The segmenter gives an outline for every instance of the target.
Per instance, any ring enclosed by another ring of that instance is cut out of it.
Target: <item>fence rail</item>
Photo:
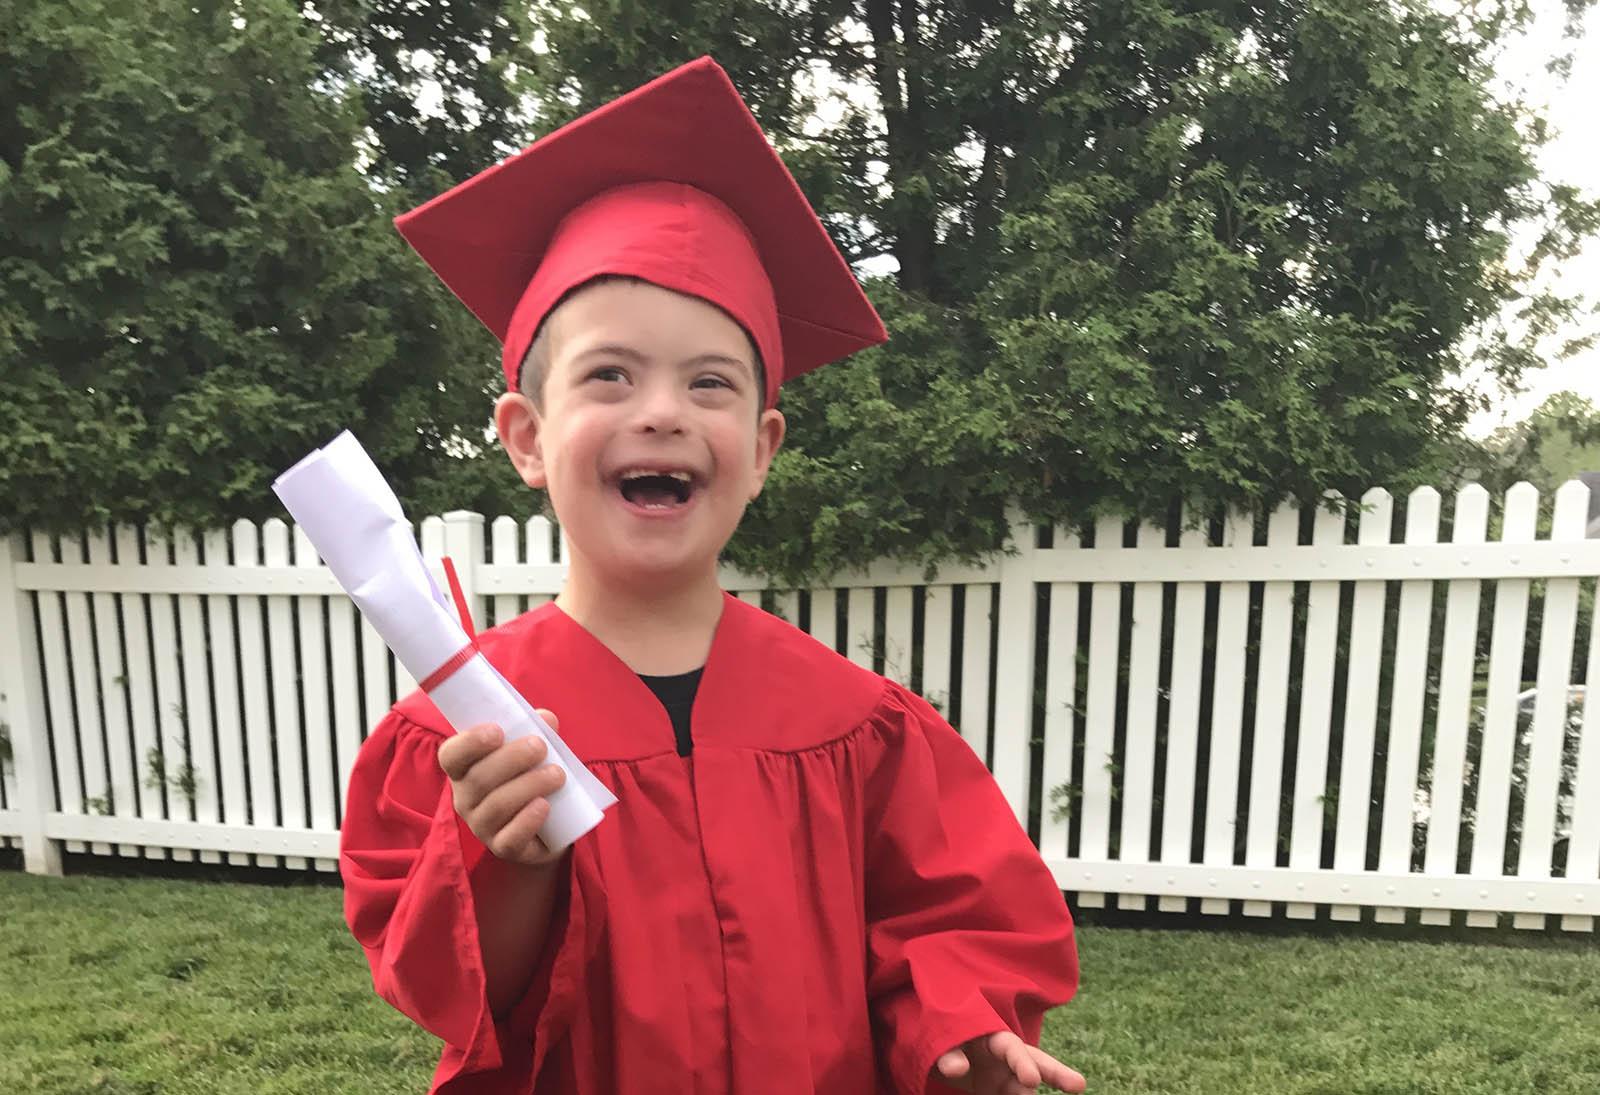
[[[1600,906],[1600,715],[1595,712],[1594,590],[1600,542],[1583,539],[1590,492],[1576,481],[1557,491],[1541,538],[1539,494],[1523,483],[1499,500],[1468,486],[1444,514],[1439,493],[1425,487],[1401,502],[1372,490],[1356,512],[1282,510],[1178,527],[1014,528],[1012,551],[984,565],[945,566],[931,583],[921,569],[884,562],[812,590],[776,590],[729,570],[724,584],[858,661],[916,688],[939,705],[988,765],[1062,886],[1079,904],[1311,917],[1470,922],[1591,931]],[[333,870],[348,771],[366,731],[413,682],[345,599],[302,534],[279,520],[167,537],[125,527],[82,537],[15,536],[0,545],[0,840],[21,845],[28,870],[58,872],[64,851]],[[564,577],[559,536],[549,523],[455,513],[420,523],[424,557],[452,556],[478,621],[499,623],[552,597]]]

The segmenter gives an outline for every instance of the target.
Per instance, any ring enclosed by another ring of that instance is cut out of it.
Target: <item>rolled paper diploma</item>
[[[347,430],[276,478],[273,489],[356,606],[414,678],[425,682],[454,659],[460,664],[430,688],[429,696],[455,730],[496,723],[510,740],[537,734],[546,741],[552,760],[566,770],[568,781],[549,797],[550,811],[540,837],[554,851],[563,850],[597,825],[616,797],[587,770],[556,733],[480,653],[458,659],[471,642],[427,568],[396,496],[355,437]]]

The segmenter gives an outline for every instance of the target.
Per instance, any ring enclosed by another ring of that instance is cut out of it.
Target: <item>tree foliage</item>
[[[349,101],[319,86],[315,31],[287,0],[251,4],[74,0],[70,3],[4,4],[0,37],[0,262],[0,524],[67,529],[110,519],[203,523],[279,512],[268,485],[276,474],[344,426],[354,427],[410,496],[434,505],[504,497],[473,480],[489,463],[446,458],[482,432],[493,371],[472,321],[409,255],[386,223],[394,205],[354,168],[354,149],[362,120]]]
[[[1050,520],[1076,522],[1103,511],[1158,516],[1180,501],[1194,513],[1386,484],[1399,489],[1449,472],[1463,422],[1489,393],[1458,381],[1468,363],[1509,384],[1533,360],[1532,341],[1570,311],[1571,302],[1533,295],[1508,253],[1511,232],[1537,230],[1536,262],[1567,255],[1594,225],[1595,207],[1536,177],[1537,119],[1492,94],[1494,50],[1528,15],[1515,3],[1453,15],[1419,1],[1377,5],[1355,0],[1277,0],[1268,4],[884,0],[746,5],[735,19],[716,20],[713,5],[679,1],[665,17],[643,20],[634,6],[540,6],[535,19],[548,51],[535,67],[534,92],[578,110],[703,51],[723,58],[854,260],[892,260],[894,280],[872,286],[894,336],[888,346],[800,380],[784,398],[792,429],[769,488],[733,546],[741,560],[793,574],[894,554],[924,560],[979,553],[997,544],[1008,500]],[[1498,319],[1519,303],[1525,327],[1513,337]]]
[[[1572,392],[1560,392],[1549,397],[1523,421],[1497,430],[1486,440],[1474,476],[1496,495],[1518,481],[1528,481],[1546,495],[1555,491],[1565,482],[1584,473],[1600,473],[1600,407]]]
[[[1508,241],[1534,234],[1533,265],[1565,256],[1594,225],[1595,207],[1535,173],[1539,120],[1492,91],[1495,52],[1529,17],[1517,0],[1446,10],[1422,0],[1276,0],[1250,5],[1178,0],[766,0],[508,4],[500,0],[328,0],[305,7],[55,0],[9,11],[0,49],[4,174],[0,179],[6,414],[0,450],[0,513],[10,520],[270,513],[267,476],[338,424],[357,424],[413,510],[526,508],[499,456],[481,447],[496,348],[396,241],[386,218],[570,117],[704,52],[726,65],[848,256],[861,265],[894,337],[889,344],[799,380],[784,395],[790,439],[730,552],[743,565],[799,579],[889,554],[923,562],[978,555],[1000,544],[1010,503],[1056,522],[1260,503],[1442,477],[1459,457],[1459,426],[1487,394],[1459,379],[1470,363],[1498,382],[1513,382],[1571,303],[1535,294]]]
[[[354,97],[367,130],[365,174],[380,185],[400,189],[408,199],[421,202],[518,149],[524,141],[527,121],[515,77],[517,57],[526,53],[526,4],[472,0],[323,0],[305,9],[320,34],[316,57],[324,82]]]

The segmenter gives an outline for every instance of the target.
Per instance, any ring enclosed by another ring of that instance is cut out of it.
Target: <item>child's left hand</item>
[[[1012,1031],[1001,1031],[974,1039],[941,1055],[933,1071],[937,1078],[961,1090],[974,1092],[978,1095],[1034,1095],[1040,1083],[1049,1083],[1065,1092],[1076,1093],[1085,1092],[1085,1078],[1041,1050],[1026,1043]]]

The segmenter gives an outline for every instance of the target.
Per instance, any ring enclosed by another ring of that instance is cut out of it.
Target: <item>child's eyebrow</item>
[[[710,352],[692,357],[683,363],[684,367],[698,367],[708,365],[722,365],[743,370],[747,373],[753,373],[752,367],[749,362],[742,358],[716,352]]]
[[[584,349],[573,358],[573,364],[578,365],[591,358],[622,358],[634,364],[646,364],[649,356],[632,346],[621,343],[603,343]],[[753,365],[743,358],[713,351],[691,357],[681,363],[681,368],[697,368],[709,365],[721,365],[743,371],[750,376],[754,375]]]
[[[646,355],[634,348],[625,344],[617,343],[603,343],[586,349],[579,353],[574,360],[579,362],[592,357],[621,357],[636,363],[643,363],[646,359]]]

